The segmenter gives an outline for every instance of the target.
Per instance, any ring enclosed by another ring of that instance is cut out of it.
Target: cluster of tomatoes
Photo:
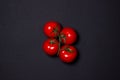
[[[58,55],[60,59],[64,62],[69,63],[73,62],[76,58],[77,56],[77,49],[73,46],[71,45],[76,42],[77,36],[77,35],[74,29],[73,28],[67,27],[62,28],[62,26],[60,25],[61,24],[55,21],[50,21],[46,23],[45,23],[44,27],[44,31],[45,35],[49,38],[48,39],[44,41],[43,45],[43,49],[45,53],[51,56],[53,56]]]

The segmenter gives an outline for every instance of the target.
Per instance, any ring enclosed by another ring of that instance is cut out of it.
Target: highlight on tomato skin
[[[55,21],[49,21],[45,23],[44,26],[43,30],[45,35],[51,38],[54,38],[58,36],[61,30],[61,26],[59,22]]]
[[[74,46],[69,45],[66,45],[62,46],[62,47],[60,51],[59,56],[60,60],[66,63],[70,63],[74,62],[77,57],[77,53],[78,55],[77,50]]]
[[[53,56],[57,54],[59,46],[59,42],[55,39],[48,39],[46,40],[45,40],[42,47],[43,47],[44,52],[48,55]]]
[[[69,27],[64,27],[60,33],[60,35],[62,43],[66,44],[69,45],[67,44],[72,44],[76,42],[77,38],[77,34],[73,28]]]

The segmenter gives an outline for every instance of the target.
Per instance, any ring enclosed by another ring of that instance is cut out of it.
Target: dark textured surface
[[[105,0],[0,0],[0,80],[56,80],[120,80],[120,58],[120,37],[119,33],[120,25],[119,20],[120,22],[119,15],[120,14],[119,7],[119,1]],[[53,20],[58,21],[64,25],[62,26],[70,26],[77,30],[80,37],[79,42],[75,46],[79,49],[80,55],[78,60],[76,63],[69,65],[63,63],[57,58],[52,58],[45,55],[41,47],[43,42],[46,38],[43,33],[42,29],[45,22],[50,21],[48,20]]]

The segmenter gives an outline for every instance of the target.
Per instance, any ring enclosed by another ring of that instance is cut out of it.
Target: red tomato
[[[59,42],[55,39],[47,39],[43,44],[43,49],[45,52],[47,54],[52,56],[57,54],[59,46]]]
[[[60,32],[61,28],[61,26],[58,22],[54,21],[51,21],[47,22],[44,26],[44,32],[46,36],[47,34],[47,36],[52,38],[58,36]]]
[[[77,56],[77,51],[75,47],[73,46],[66,45],[62,47],[59,54],[59,58],[64,62],[69,63],[73,62],[76,58]]]
[[[72,44],[76,41],[77,37],[77,35],[74,29],[69,27],[65,27],[65,29],[64,27],[60,34],[61,39],[62,43],[67,44]]]

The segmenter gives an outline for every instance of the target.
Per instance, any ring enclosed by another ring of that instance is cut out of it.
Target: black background
[[[119,31],[120,27],[119,18],[120,11],[119,10],[119,1],[111,0],[0,0],[0,80],[56,80],[120,80],[120,64],[119,59],[120,55],[120,38]],[[52,58],[48,56],[43,52],[42,48],[42,44],[46,37],[43,33],[43,26],[45,22],[50,20],[54,20],[60,22],[64,26],[71,26],[77,31],[80,36],[79,42],[75,45],[80,52],[79,59],[73,64],[66,64],[62,62],[56,57]]]

